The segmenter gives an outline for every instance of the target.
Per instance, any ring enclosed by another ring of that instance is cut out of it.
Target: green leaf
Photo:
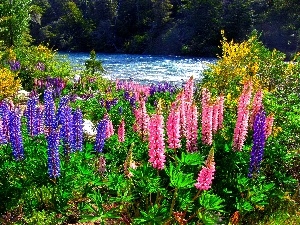
[[[200,205],[204,207],[202,208],[205,208],[205,210],[212,211],[218,211],[223,212],[223,207],[225,206],[221,204],[224,203],[224,200],[218,196],[213,194],[211,194],[207,192],[203,192],[200,197],[199,200]]]

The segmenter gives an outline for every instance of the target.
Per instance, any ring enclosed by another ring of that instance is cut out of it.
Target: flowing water
[[[192,75],[196,80],[200,80],[202,76],[203,70],[207,68],[207,65],[216,62],[216,58],[200,58],[192,57],[170,56],[137,55],[129,54],[107,54],[97,53],[97,59],[102,61],[103,66],[106,71],[104,77],[114,80],[117,79],[130,79],[137,82],[144,83],[149,83],[168,82],[177,84],[187,80]],[[83,69],[85,60],[89,59],[89,53],[61,53],[67,55],[73,66],[78,69]]]

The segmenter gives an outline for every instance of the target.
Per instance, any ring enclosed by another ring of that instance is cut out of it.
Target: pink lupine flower
[[[270,115],[266,118],[266,125],[265,129],[266,133],[266,138],[267,138],[271,135],[272,131],[272,129],[274,121],[274,117],[272,114]]]
[[[193,152],[197,150],[198,132],[198,121],[197,108],[195,104],[191,105],[191,108],[189,112],[187,112],[187,124],[186,135],[187,143],[186,141],[187,147],[187,151],[189,152]]]
[[[205,87],[202,91],[202,141],[204,144],[211,145],[212,143],[212,125],[213,107],[209,104],[210,98],[210,93]]]
[[[186,105],[184,94],[185,93],[181,92],[177,95],[176,101],[177,101],[179,105],[178,108],[179,106],[180,123],[180,135],[181,137],[185,137],[186,135],[186,108],[185,103]]]
[[[219,97],[216,102],[212,107],[213,107],[212,125],[212,132],[215,133],[217,132],[219,125],[218,127],[219,115]]]
[[[145,102],[143,99],[141,102],[140,100],[140,107],[137,109],[135,109],[134,113],[136,120],[136,124],[134,125],[134,129],[139,133],[144,141],[147,140],[148,135],[149,131],[148,124],[149,126],[149,119],[150,119],[148,114],[147,113],[146,109]]]
[[[125,140],[125,125],[124,118],[121,122],[121,123],[118,129],[118,138],[119,142],[124,142]]]
[[[185,101],[190,102],[192,102],[193,98],[193,86],[194,82],[193,77],[192,75],[189,80],[187,82],[184,87],[184,95]]]
[[[243,147],[246,136],[247,135],[248,123],[250,112],[248,108],[250,103],[251,95],[252,84],[249,82],[244,85],[244,88],[242,93],[239,99],[238,105],[237,120],[236,125],[234,131],[234,135],[233,146],[234,150],[236,150],[241,151]]]
[[[108,116],[107,119],[107,124],[106,133],[106,137],[107,139],[113,135],[114,133],[113,123],[112,122],[109,118]]]
[[[221,129],[223,126],[223,121],[224,105],[224,97],[222,94],[219,98],[219,105],[218,110],[219,108],[218,117],[218,129]]]
[[[250,127],[252,128],[254,121],[255,118],[257,113],[261,110],[263,106],[262,103],[263,93],[260,89],[259,91],[257,91],[254,97],[252,105],[251,115],[249,123]]]
[[[175,101],[172,105],[172,107],[169,115],[167,121],[167,134],[168,138],[167,143],[168,141],[168,147],[172,149],[180,148],[181,147],[180,140],[180,116],[179,112],[175,106],[176,104],[176,102]]]
[[[206,165],[202,167],[202,168],[198,175],[197,182],[195,185],[196,188],[200,190],[208,190],[211,188],[212,180],[214,179],[215,167],[213,152],[214,151],[211,151],[206,162]]]
[[[149,157],[150,157],[149,161],[152,165],[153,168],[159,169],[163,169],[164,167],[165,162],[164,147],[165,149],[164,140],[164,135],[163,120],[163,116],[158,114],[154,114],[150,119],[149,128]]]

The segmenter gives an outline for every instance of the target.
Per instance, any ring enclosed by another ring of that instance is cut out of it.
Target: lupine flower
[[[99,158],[98,163],[98,171],[102,174],[104,174],[106,171],[106,161],[104,156],[102,154]]]
[[[68,106],[66,106],[62,108],[60,117],[61,116],[60,120],[61,124],[60,137],[62,138],[64,146],[65,154],[67,155],[71,153],[74,149],[74,138],[73,127],[74,129],[73,122],[72,109]]]
[[[213,110],[212,121],[212,132],[215,133],[216,133],[218,129],[219,109],[219,99],[217,99],[217,102],[212,106]]]
[[[36,117],[36,125],[37,133],[40,134],[44,133],[44,113],[43,106],[41,105],[37,108]]]
[[[38,117],[37,113],[38,109],[37,103],[38,105],[38,99],[35,97],[33,97],[27,101],[27,106],[26,110],[25,115],[27,119],[27,129],[29,133],[30,136],[35,136],[39,134],[38,129]]]
[[[121,122],[120,126],[119,124],[118,133],[118,138],[119,142],[124,142],[125,140],[125,123],[124,118]]]
[[[265,131],[266,129],[265,133],[266,131],[266,138],[267,138],[271,135],[272,131],[272,129],[274,121],[274,117],[272,114],[270,115],[266,118],[266,126]]]
[[[168,147],[172,149],[176,149],[181,147],[180,138],[180,115],[178,110],[176,107],[176,103],[175,101],[172,105],[172,107],[169,115],[167,121],[167,133],[168,141],[167,139],[168,145]]]
[[[129,178],[133,177],[133,175],[131,171],[128,169],[132,168],[130,169],[136,169],[137,167],[137,166],[134,160],[133,161],[133,156],[132,149],[131,147],[126,157],[126,159],[124,163],[124,172],[125,176]]]
[[[107,125],[106,134],[106,138],[107,138],[111,137],[114,133],[113,123],[112,122],[109,118],[108,116],[107,119]]]
[[[48,150],[48,173],[50,178],[55,179],[60,176],[60,167],[59,148],[59,139],[60,141],[59,134],[59,130],[53,129],[51,129],[49,134],[46,139],[47,140]]]
[[[60,120],[63,120],[63,111],[66,106],[68,106],[69,100],[70,102],[70,97],[67,95],[62,97],[61,96],[57,111],[56,116],[57,123],[58,125],[62,125],[64,123]]]
[[[262,109],[263,106],[262,105],[263,92],[260,89],[259,91],[257,91],[255,95],[253,100],[251,114],[249,124],[252,129],[252,127],[256,114]]]
[[[0,117],[2,122],[1,131],[2,135],[1,136],[1,144],[5,144],[8,143],[9,139],[9,115],[10,111],[7,102],[3,101],[1,102],[0,103]]]
[[[73,130],[74,140],[74,144],[73,146],[75,151],[82,151],[83,143],[83,117],[82,112],[80,109],[76,109],[74,113],[73,114]]]
[[[4,144],[7,143],[7,138],[4,134],[4,128],[3,130],[4,127],[3,122],[0,116],[0,144]]]
[[[207,145],[211,145],[212,143],[212,125],[213,107],[209,104],[210,98],[210,93],[205,87],[202,91],[202,142]]]
[[[186,108],[185,103],[186,105],[184,94],[183,92],[182,92],[178,94],[176,99],[179,103],[177,104],[179,104],[178,108],[179,106],[180,123],[180,136],[182,137],[186,137]]]
[[[38,62],[36,65],[36,69],[42,71],[46,70],[45,69],[45,64],[41,62]]]
[[[250,103],[251,95],[252,84],[250,83],[245,83],[243,91],[239,99],[238,106],[237,120],[234,132],[233,148],[236,150],[241,151],[243,147],[246,138],[248,127],[248,123],[249,115],[250,113],[248,108]]]
[[[103,152],[103,150],[105,142],[106,134],[107,125],[107,121],[105,118],[98,123],[97,129],[96,140],[94,148],[96,152],[101,153]]]
[[[252,177],[254,173],[258,173],[263,156],[266,138],[265,126],[266,124],[266,117],[265,113],[262,109],[260,112],[258,112],[256,116],[254,121],[253,132],[253,144],[251,154],[249,172],[248,177]]]
[[[20,62],[15,60],[11,60],[13,61],[9,61],[11,71],[15,71],[20,70],[21,66]]]
[[[151,164],[153,168],[159,169],[163,169],[164,167],[165,162],[164,147],[165,149],[164,140],[163,117],[163,116],[158,114],[154,114],[150,119],[149,126],[149,157],[150,157],[149,161]]]
[[[223,121],[224,105],[224,97],[222,94],[219,98],[219,105],[218,109],[219,107],[218,118],[218,129],[221,129],[223,126]]]
[[[50,134],[52,129],[56,129],[57,127],[57,123],[55,113],[55,106],[53,97],[52,90],[48,89],[46,89],[44,93],[44,111],[45,121],[44,121],[47,132],[47,135],[49,132]]]
[[[22,137],[21,128],[21,120],[20,116],[16,113],[17,112],[11,111],[9,115],[9,128],[10,142],[12,146],[13,154],[15,160],[22,160],[24,157],[24,150]]]
[[[149,119],[150,119],[146,109],[145,102],[143,99],[141,102],[140,100],[140,106],[139,108],[134,110],[134,114],[136,119],[135,129],[141,136],[144,141],[147,140],[148,135],[149,131]]]
[[[206,165],[202,167],[202,168],[198,175],[197,182],[195,185],[195,187],[199,190],[208,190],[211,188],[212,180],[214,179],[215,167],[213,152],[213,150],[211,150],[209,154],[208,158],[206,162]]]
[[[185,101],[188,102],[192,102],[193,96],[193,92],[194,88],[193,85],[194,81],[192,75],[190,78],[184,86],[184,93]]]
[[[198,133],[198,121],[197,108],[195,104],[192,104],[191,107],[190,111],[186,112],[187,123],[186,136],[187,141],[186,143],[188,152],[192,152],[197,151]]]

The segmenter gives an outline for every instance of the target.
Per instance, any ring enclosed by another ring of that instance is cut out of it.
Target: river
[[[192,75],[196,80],[200,80],[203,72],[207,67],[207,65],[215,62],[217,58],[201,58],[193,57],[171,56],[138,55],[128,54],[109,54],[97,53],[97,59],[102,61],[103,66],[106,71],[104,77],[114,80],[117,79],[130,79],[137,82],[144,83],[170,82],[171,83],[177,84],[187,80]],[[67,55],[73,67],[79,69],[84,68],[84,61],[89,58],[89,53],[67,53],[63,52],[62,54]]]

